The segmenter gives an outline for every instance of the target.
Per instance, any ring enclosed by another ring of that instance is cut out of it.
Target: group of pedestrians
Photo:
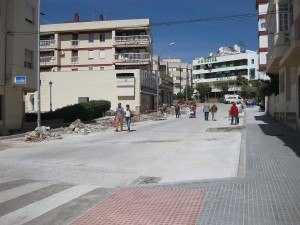
[[[212,106],[207,102],[206,101],[203,105],[204,118],[206,122],[207,121],[209,120],[209,113],[213,114],[212,115],[212,121],[216,121],[216,116],[218,109],[217,105],[214,102]],[[236,107],[236,103],[233,103],[229,111],[229,116],[231,116],[231,125],[237,125],[239,122],[239,116],[238,118],[239,111],[237,105]],[[190,118],[195,118],[196,116],[196,105],[195,103],[190,107],[191,111],[190,114]],[[179,104],[176,104],[175,107],[175,114],[176,118],[179,118],[180,114],[180,108]]]
[[[128,133],[130,130],[131,117],[133,116],[133,112],[128,104],[127,103],[125,111],[124,109],[121,105],[121,103],[118,103],[118,107],[116,109],[114,122],[115,130],[116,132],[121,131],[123,131],[124,116],[125,118],[128,129]],[[119,127],[120,125],[120,129],[119,131]]]
[[[212,106],[209,106],[211,105],[207,102],[205,102],[203,106],[204,118],[205,116],[205,121],[208,121],[209,119],[209,114],[211,111],[212,115],[212,121],[216,121],[216,116],[218,109],[215,103],[214,102]]]

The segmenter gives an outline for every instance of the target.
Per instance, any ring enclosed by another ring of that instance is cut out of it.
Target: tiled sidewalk
[[[252,224],[271,225],[300,225],[300,160],[299,156],[300,150],[300,135],[290,130],[286,127],[270,118],[257,111],[259,108],[247,109],[246,118],[246,124],[243,136],[244,141],[242,145],[240,164],[238,177],[227,179],[221,179],[198,181],[183,183],[142,185],[136,188],[142,191],[150,190],[141,195],[152,192],[153,190],[166,191],[166,195],[171,190],[191,190],[200,195],[205,193],[205,200],[199,200],[199,204],[194,206],[200,210],[191,215],[193,216],[198,215],[198,219],[191,222],[186,222],[183,217],[179,224],[184,225],[202,224],[200,225],[248,225]],[[180,204],[175,202],[170,205],[164,205],[164,201],[159,198],[154,208],[158,207],[157,216],[161,218],[165,218],[170,215],[165,213],[170,209],[175,210],[174,205]],[[147,201],[138,201],[134,202],[143,209]],[[115,224],[148,224],[146,223],[140,223],[136,220],[131,220],[131,223],[112,223]],[[162,223],[155,222],[158,224],[168,224],[172,225],[177,223],[169,221]],[[135,211],[130,210],[131,213],[130,218],[134,218]],[[159,207],[163,206],[168,208],[166,211]],[[114,197],[122,197],[122,191],[121,194]],[[111,208],[111,211],[106,213],[111,213],[115,210]],[[98,207],[104,207],[101,203]],[[120,222],[123,218],[118,218]]]

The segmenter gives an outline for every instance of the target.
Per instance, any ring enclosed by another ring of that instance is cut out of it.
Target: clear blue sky
[[[80,20],[97,20],[100,14],[104,14],[107,20],[134,19],[149,18],[152,23],[175,21],[238,15],[249,13],[256,13],[255,4],[255,0],[212,0],[208,1],[200,0],[41,0],[41,10],[45,15],[41,17],[42,24],[59,23],[72,20],[75,12],[79,12]],[[207,57],[210,52],[216,52],[222,46],[231,46],[243,41],[246,49],[257,51],[258,49],[257,17],[252,17],[226,20],[191,23],[167,26],[152,26],[152,30],[154,54],[159,54],[163,57],[179,57],[185,62],[191,63],[194,58],[201,57]],[[172,46],[167,45],[172,42],[176,43]]]

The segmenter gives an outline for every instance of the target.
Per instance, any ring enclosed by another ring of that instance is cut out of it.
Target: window
[[[89,33],[89,43],[93,43],[94,41],[94,33]]]
[[[25,49],[25,54],[24,67],[28,68],[33,69],[33,61],[34,55],[33,51],[31,51],[27,49]]]
[[[89,50],[88,53],[88,59],[94,59],[94,51],[93,50]]]
[[[279,13],[279,31],[289,31],[289,14],[290,16],[289,8],[289,4],[278,4],[279,10],[278,9]]]
[[[106,55],[105,54],[105,50],[100,50],[99,53],[99,58],[101,59],[105,59]]]
[[[105,33],[100,33],[100,42],[105,42]]]
[[[35,20],[34,22],[35,14],[35,9],[33,7],[29,6],[26,8],[26,14],[25,21],[29,22],[30,23],[34,24]]]
[[[285,74],[283,73],[282,72],[279,76],[279,90],[281,93],[285,91],[285,81],[284,83],[285,79]]]
[[[82,103],[89,102],[89,97],[78,97],[78,103]]]
[[[93,67],[89,67],[89,70],[92,71],[93,69]]]
[[[3,106],[2,104],[3,100],[3,95],[0,95],[0,120],[2,120],[2,116]]]

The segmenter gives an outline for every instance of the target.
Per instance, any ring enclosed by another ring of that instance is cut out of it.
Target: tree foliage
[[[208,83],[197,83],[196,85],[196,89],[200,92],[201,96],[202,97],[206,97],[212,90],[212,89],[209,85]]]
[[[194,92],[194,90],[191,86],[187,85],[188,86],[184,89],[183,96],[184,100],[186,97],[186,95],[188,100],[192,100],[192,96]],[[187,91],[187,96],[186,94]]]
[[[248,79],[240,75],[238,77],[237,75],[236,85],[239,86],[247,86],[249,82]]]

